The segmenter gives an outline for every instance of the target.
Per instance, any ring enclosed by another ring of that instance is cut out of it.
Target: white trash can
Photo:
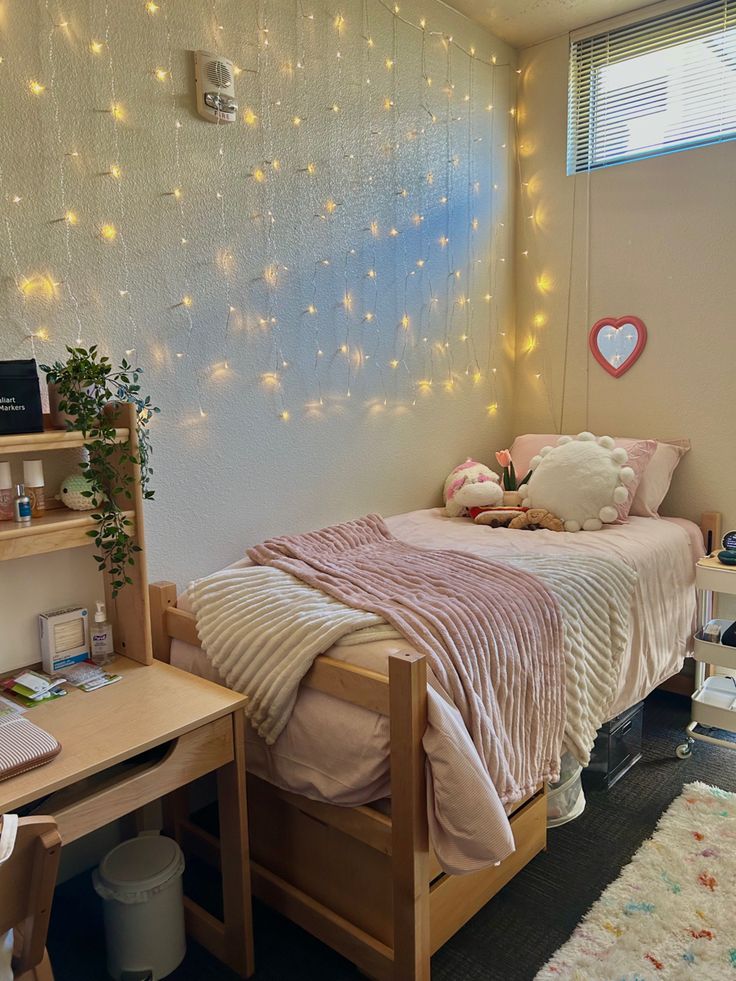
[[[178,967],[186,953],[182,879],[185,862],[181,850],[176,842],[155,832],[142,832],[138,837],[122,842],[105,856],[93,876],[95,890],[103,898],[108,972],[117,981],[123,981],[127,977],[151,977],[153,981],[166,977]]]

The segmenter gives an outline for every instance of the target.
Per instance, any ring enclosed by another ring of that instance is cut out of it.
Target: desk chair
[[[16,933],[15,957],[13,964],[16,981],[53,981],[53,974],[45,945],[61,850],[61,840],[54,817],[38,817],[20,818],[14,847],[11,855],[0,867],[0,936],[12,928]]]

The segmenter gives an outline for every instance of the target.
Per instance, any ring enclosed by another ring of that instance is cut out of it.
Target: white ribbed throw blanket
[[[204,651],[230,688],[249,694],[248,716],[259,734],[270,744],[276,740],[287,723],[297,697],[299,684],[317,656],[339,640],[345,645],[402,636],[376,614],[356,610],[274,567],[246,566],[221,571],[191,584],[188,592]],[[627,641],[630,605],[637,573],[619,560],[570,555],[561,560],[545,556],[509,557],[508,562],[540,578],[556,599],[562,612],[566,669],[566,705],[565,744],[583,766],[588,764],[595,734],[606,719],[615,694],[620,663]]]
[[[582,766],[587,766],[597,731],[610,716],[609,712],[617,692],[621,661],[627,645],[633,591],[638,578],[637,572],[620,560],[580,555],[569,555],[562,558],[547,556],[513,557],[506,561],[540,578],[555,597],[562,612],[566,666],[566,712],[565,745]]]
[[[383,630],[379,635],[369,632],[368,640],[397,635],[378,615],[354,609],[278,569],[261,566],[250,566],[224,570],[191,584],[188,592],[202,647],[229,687],[250,696],[246,712],[258,734],[269,744],[274,743],[290,718],[300,682],[318,656],[347,634],[372,627]]]

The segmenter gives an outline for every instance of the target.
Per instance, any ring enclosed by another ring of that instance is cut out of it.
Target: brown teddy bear
[[[547,510],[542,508],[531,508],[513,518],[508,527],[518,529],[534,530],[543,529],[559,532],[564,530],[563,522],[557,517]]]
[[[470,511],[475,523],[485,525],[493,528],[502,527],[530,530],[545,529],[557,532],[564,531],[563,521],[545,509],[539,508],[526,509],[522,508],[499,508],[474,508]]]

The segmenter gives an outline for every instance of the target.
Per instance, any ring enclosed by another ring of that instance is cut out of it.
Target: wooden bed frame
[[[546,794],[543,786],[517,806],[510,818],[517,850],[499,865],[460,877],[444,873],[430,847],[426,803],[425,756],[421,740],[427,724],[426,658],[413,652],[390,657],[387,676],[320,655],[301,684],[389,717],[390,732],[391,816],[369,806],[345,807],[322,803],[281,790],[249,774],[248,791],[252,887],[256,896],[353,962],[368,977],[389,981],[429,981],[431,955],[546,846]],[[154,657],[168,662],[171,638],[200,646],[193,615],[176,608],[176,585],[165,582],[151,585],[150,596]],[[167,824],[184,847],[213,863],[220,861],[218,840],[192,823],[182,797],[168,804]]]
[[[389,981],[429,981],[431,956],[465,923],[546,846],[546,790],[542,785],[509,815],[517,850],[497,866],[463,876],[444,874],[429,844],[423,735],[427,724],[426,662],[414,652],[390,657],[387,676],[320,655],[301,684],[389,717],[390,732],[391,816],[369,806],[345,807],[321,803],[277,788],[249,774],[248,787],[252,887],[256,896],[353,962],[368,977]],[[172,638],[200,647],[194,616],[176,608],[176,586],[164,581],[149,587],[154,657],[168,662]],[[168,825],[183,846],[216,865],[221,861],[218,841],[191,821],[184,799],[168,804]],[[709,552],[720,541],[720,513],[709,512],[702,515],[701,528]]]

